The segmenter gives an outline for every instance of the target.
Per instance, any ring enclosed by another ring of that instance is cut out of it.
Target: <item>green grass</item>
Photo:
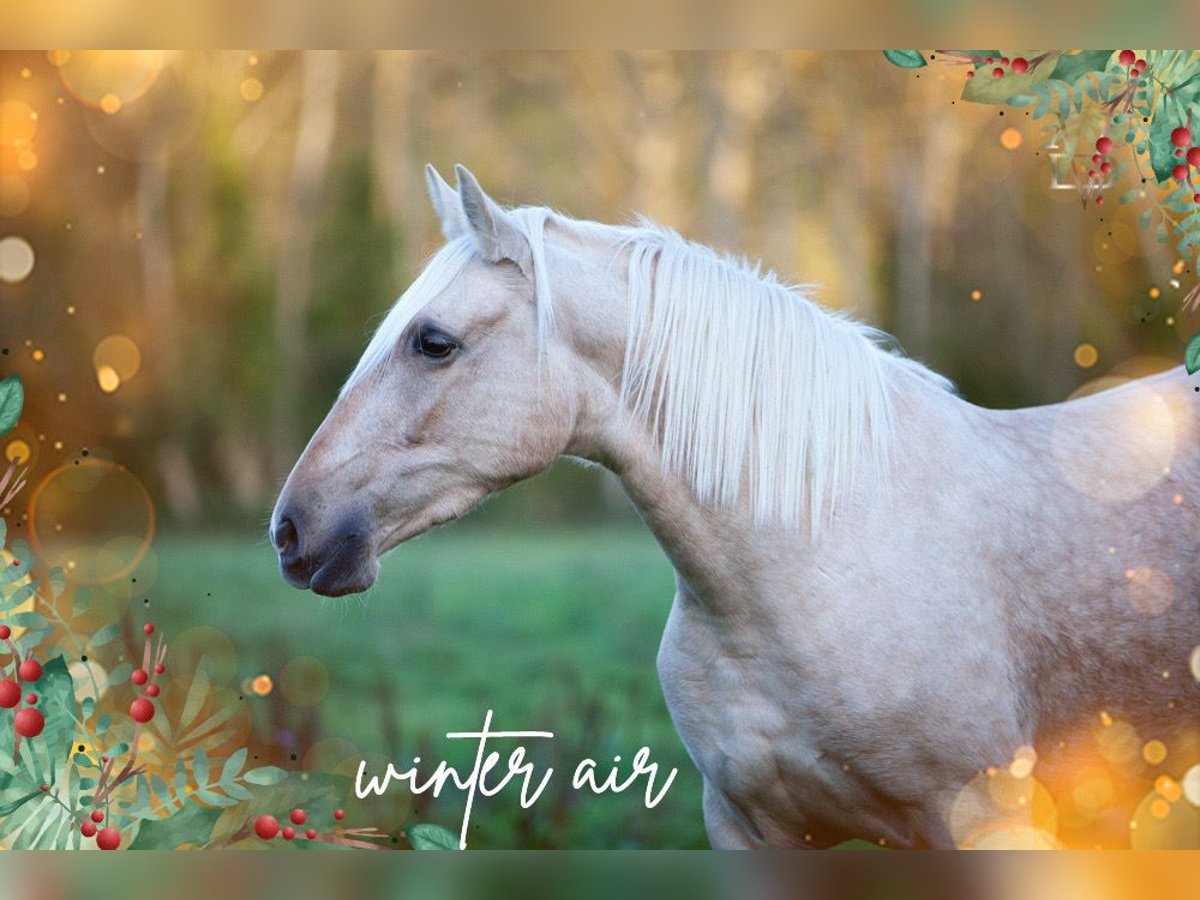
[[[647,532],[625,525],[584,530],[516,532],[512,530],[448,528],[403,546],[385,560],[378,584],[365,598],[326,600],[289,588],[279,579],[271,550],[260,537],[161,536],[154,542],[159,571],[152,590],[153,618],[169,633],[220,648],[212,633],[186,629],[216,628],[230,637],[236,653],[231,684],[267,672],[279,683],[284,664],[297,657],[314,657],[326,668],[330,688],[321,703],[310,710],[273,698],[252,698],[260,752],[290,766],[333,766],[366,756],[373,764],[390,758],[406,770],[413,756],[469,764],[464,741],[445,741],[445,731],[477,731],[488,708],[495,710],[493,729],[554,731],[554,742],[528,742],[539,765],[554,765],[556,775],[542,800],[524,814],[511,787],[496,797],[478,799],[472,817],[472,847],[687,847],[704,845],[698,779],[668,718],[653,664],[674,589],[670,567]],[[570,775],[581,758],[628,759],[645,744],[664,771],[680,768],[675,784],[658,807],[645,810],[640,785],[620,795],[599,797],[570,790]],[[417,797],[411,810],[407,787],[393,788],[386,801],[367,801],[357,813],[388,831],[416,820],[440,822],[457,832],[462,814],[463,794],[450,790],[436,803]]]

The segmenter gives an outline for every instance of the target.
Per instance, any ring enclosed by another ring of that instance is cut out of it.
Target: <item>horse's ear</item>
[[[466,233],[468,226],[463,210],[459,194],[448,184],[431,164],[427,164],[425,168],[426,183],[431,203],[440,221],[443,234],[448,240],[452,240]]]
[[[461,165],[455,165],[462,210],[480,251],[484,258],[492,262],[508,260],[517,264],[527,275],[531,275],[531,250],[527,239],[507,212],[486,195],[471,172]]]

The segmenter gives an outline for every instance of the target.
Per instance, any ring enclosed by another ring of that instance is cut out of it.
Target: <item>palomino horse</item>
[[[704,781],[703,817],[717,847],[825,846],[853,836],[905,848],[1055,843],[1054,816],[1045,814],[1043,781],[1082,766],[1088,748],[1119,733],[1125,743],[1100,763],[1147,768],[1142,742],[1160,741],[1177,780],[1195,753],[1200,693],[1188,663],[1200,636],[1200,382],[1176,370],[1053,407],[995,412],[966,403],[929,369],[884,349],[878,332],[816,306],[799,290],[651,224],[615,227],[568,219],[543,208],[502,209],[459,166],[457,191],[428,169],[431,194],[448,241],[390,311],[288,479],[273,514],[272,535],[287,582],[331,597],[362,591],[374,583],[380,555],[570,454],[616,472],[675,568],[678,586],[657,662],[672,717]]]

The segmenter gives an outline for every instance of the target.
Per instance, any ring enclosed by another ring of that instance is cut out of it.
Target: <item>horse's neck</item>
[[[815,544],[804,529],[768,528],[757,526],[746,502],[729,509],[701,504],[684,478],[663,468],[660,445],[642,424],[632,420],[611,398],[604,424],[603,452],[586,454],[617,473],[642,517],[666,553],[691,596],[717,615],[745,615],[747,603],[754,603],[765,586],[805,579],[805,571],[819,568],[824,558],[837,555],[848,529],[836,520]],[[962,413],[962,402],[910,367],[898,362],[890,373],[896,413],[902,418],[901,435],[889,468],[879,472],[878,481],[854,487],[854,497],[838,498],[846,519],[872,515],[869,508],[874,502],[886,507],[895,491],[903,491],[904,481],[895,475],[912,466],[909,454],[913,447],[935,445],[934,435],[945,435]]]

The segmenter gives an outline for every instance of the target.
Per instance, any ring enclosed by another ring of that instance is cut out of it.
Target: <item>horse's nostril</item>
[[[279,521],[274,531],[273,539],[277,550],[281,558],[291,558],[295,556],[298,550],[299,538],[297,530],[291,518],[284,515]]]

